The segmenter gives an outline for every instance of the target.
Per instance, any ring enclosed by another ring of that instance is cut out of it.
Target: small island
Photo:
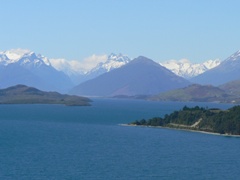
[[[73,95],[61,94],[57,92],[50,92],[42,91],[33,87],[29,87],[25,85],[15,85],[17,86],[12,86],[8,88],[4,89],[0,89],[0,104],[63,104],[69,106],[89,106],[91,101],[91,100],[85,97],[82,97]]]
[[[159,127],[164,127],[171,128],[188,130],[205,132],[222,134],[227,135],[240,135],[240,106],[235,106],[227,110],[213,109],[203,108],[198,106],[191,108],[184,106],[182,110],[172,112],[171,114],[167,114],[163,117],[156,117],[146,120],[144,119],[140,120],[136,120],[128,125],[133,125]]]

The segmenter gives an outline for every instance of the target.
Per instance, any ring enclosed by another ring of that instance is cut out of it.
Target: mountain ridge
[[[76,71],[76,69],[71,69],[70,65],[66,63],[66,61],[62,59],[59,59],[59,61],[64,61],[61,66],[69,66],[65,68],[55,67],[58,69],[60,69],[65,73],[71,77],[74,82],[78,84],[83,82],[94,78],[104,73],[108,72],[112,70],[120,67],[130,62],[132,59],[127,56],[120,53],[119,54],[111,53],[112,54],[108,55],[107,60],[103,62],[98,63],[96,66],[89,70],[85,72],[82,71],[84,70],[79,70],[79,72]],[[202,63],[192,63],[188,60],[187,59],[183,59],[178,61],[176,60],[171,60],[161,63],[159,63],[160,65],[165,67],[170,70],[177,75],[183,77],[187,79],[189,79],[217,66],[221,63],[219,59],[211,60],[206,61]]]

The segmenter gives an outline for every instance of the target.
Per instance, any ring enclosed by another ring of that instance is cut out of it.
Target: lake
[[[0,105],[0,178],[5,180],[12,179],[24,180],[29,179],[33,180],[37,179],[75,179],[86,180],[91,179],[95,180],[116,179],[130,180],[173,179],[238,179],[240,175],[239,166],[240,168],[240,138],[228,137],[191,132],[180,130],[175,130],[160,128],[155,128],[120,126],[119,124],[127,123],[144,118],[149,118],[166,114],[180,109],[185,105],[192,107],[196,105],[203,107],[215,107],[225,109],[233,106],[229,104],[207,103],[159,102],[154,102],[138,100],[99,99],[95,99],[91,107],[69,107],[62,105]]]

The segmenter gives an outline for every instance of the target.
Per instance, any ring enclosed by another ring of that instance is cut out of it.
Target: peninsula
[[[203,108],[198,106],[191,108],[184,106],[182,110],[172,112],[171,114],[167,114],[163,117],[156,117],[146,120],[144,119],[140,120],[136,120],[128,125],[134,125],[149,126],[158,127],[156,126],[181,129],[207,132],[212,133],[216,133],[228,135],[240,135],[240,106],[235,106],[227,110],[213,109]]]
[[[33,87],[29,87],[24,85],[15,85],[17,86],[12,86],[8,88],[4,89],[0,89],[0,104],[63,104],[69,106],[89,106],[91,101],[91,100],[85,97],[75,96],[73,95],[61,94],[57,92],[48,92],[42,91]]]

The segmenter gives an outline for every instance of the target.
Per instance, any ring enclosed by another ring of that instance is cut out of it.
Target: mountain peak
[[[154,61],[144,56],[139,56],[133,60],[137,61],[141,62],[139,61],[144,62],[154,62]]]
[[[91,74],[91,73],[99,71],[98,75],[99,75],[105,72],[108,72],[116,68],[118,68],[126,64],[130,61],[130,58],[128,56],[124,55],[123,56],[120,52],[118,55],[113,53],[111,53],[108,57],[108,58],[106,62],[102,62],[98,64],[97,65],[97,66],[87,73],[90,74]]]
[[[18,61],[23,65],[26,64],[31,64],[35,66],[40,66],[44,64],[44,65],[51,66],[51,64],[48,58],[41,55],[42,54],[37,55],[33,52],[31,52],[28,54],[23,55]]]
[[[151,65],[164,68],[164,69],[166,68],[162,66],[156,62],[144,56],[140,56],[136,58],[131,61],[130,64],[140,64],[144,66],[148,66]]]
[[[108,59],[112,59],[116,57],[118,55],[114,53],[110,53],[112,54],[108,55]]]
[[[124,62],[125,63],[130,61],[130,60],[128,56],[124,55],[121,53],[118,54],[112,53],[108,56],[108,58],[106,62],[113,61],[120,62]]]
[[[45,57],[39,54],[40,55],[36,55],[34,52],[27,49],[22,49],[18,48],[20,49],[13,49],[6,51],[0,52],[0,60],[1,64],[6,66],[10,64],[16,63],[20,63],[21,65],[30,64],[34,64],[35,66],[39,66],[43,64],[50,66],[51,64],[49,60]]]

